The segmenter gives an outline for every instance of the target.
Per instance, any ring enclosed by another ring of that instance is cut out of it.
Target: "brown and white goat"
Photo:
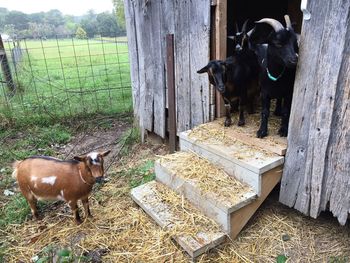
[[[17,179],[19,187],[30,206],[34,218],[38,220],[38,215],[36,205],[37,200],[62,200],[68,203],[78,224],[82,223],[78,210],[77,201],[81,200],[84,207],[85,217],[91,217],[89,206],[88,198],[92,190],[94,184],[102,179],[104,174],[103,161],[103,157],[110,153],[109,150],[104,152],[94,152],[81,156],[77,156],[70,160],[65,161],[50,157],[44,156],[33,156],[21,161],[14,162],[13,166],[14,170],[12,176]]]

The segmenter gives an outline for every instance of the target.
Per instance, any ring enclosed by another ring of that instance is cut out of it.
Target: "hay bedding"
[[[224,203],[231,205],[237,204],[245,193],[252,191],[251,187],[241,182],[230,176],[225,172],[212,164],[208,160],[201,158],[194,153],[183,152],[179,152],[174,154],[161,157],[160,162],[164,164],[172,172],[181,178],[188,180],[189,179],[197,185],[203,194],[209,193],[215,196]]]
[[[241,142],[234,138],[234,135],[229,134],[232,127],[225,127],[218,122],[223,120],[218,120],[216,121],[200,125],[194,128],[189,134],[190,138],[196,141],[202,142],[206,144],[218,145],[222,145],[227,148],[227,153],[238,159],[243,160],[259,160],[263,161],[268,159],[268,158],[276,156],[274,153],[267,151],[256,146],[248,145]],[[230,149],[233,145],[234,150]]]
[[[261,152],[264,154],[258,157],[262,158],[275,155],[256,146],[249,146],[237,140],[232,132],[237,132],[244,135],[248,138],[256,138],[256,133],[259,128],[260,122],[260,114],[252,114],[246,116],[246,125],[241,127],[233,124],[229,127],[224,127],[224,118],[218,119],[212,122],[200,125],[196,127],[190,132],[189,137],[196,140],[212,144],[228,146],[235,145],[242,148],[242,150],[238,152],[236,157],[242,157],[239,159],[252,158],[256,157],[257,152]],[[267,140],[272,145],[287,146],[287,139],[278,135],[278,130],[280,126],[280,119],[275,116],[270,118],[268,124],[269,134],[270,135],[261,140]]]
[[[93,195],[91,207],[94,218],[90,221],[85,222],[80,226],[75,225],[70,215],[70,211],[59,210],[45,213],[43,221],[37,222],[30,220],[20,225],[11,225],[5,229],[0,229],[0,241],[9,244],[6,253],[5,262],[29,262],[32,257],[38,253],[46,246],[52,244],[58,247],[74,248],[75,253],[79,255],[87,251],[94,251],[106,249],[106,253],[102,258],[102,262],[189,262],[189,258],[172,242],[170,237],[171,233],[160,228],[138,207],[133,203],[129,195],[130,190],[124,178],[120,177],[112,180]],[[343,227],[339,226],[335,219],[322,216],[317,220],[311,219],[303,216],[299,213],[280,204],[276,201],[278,197],[271,197],[258,211],[236,240],[230,241],[215,249],[211,253],[200,257],[197,262],[276,262],[276,258],[280,253],[289,257],[288,262],[331,262],[332,257],[339,260],[334,262],[350,262],[350,225]],[[120,169],[134,165],[135,161],[145,159],[145,155],[138,154]],[[284,234],[289,236],[289,241],[283,241]],[[136,147],[134,152],[140,152],[140,147]],[[152,155],[147,150],[147,156]],[[98,196],[102,196],[97,202]]]

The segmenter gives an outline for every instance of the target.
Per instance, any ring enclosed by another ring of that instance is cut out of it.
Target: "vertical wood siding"
[[[175,42],[175,78],[177,110],[177,131],[184,131],[209,120],[209,86],[207,78],[195,72],[209,61],[210,0],[179,0],[175,1],[145,0],[124,0],[131,67],[131,74],[133,94],[134,112],[142,130],[154,132],[164,138],[166,130],[166,119],[165,115],[166,107],[166,53],[165,36],[169,33],[174,34]]]
[[[289,129],[288,146],[281,187],[280,201],[288,206],[293,207],[307,215],[316,218],[320,212],[326,210],[328,203],[329,208],[338,219],[341,224],[345,224],[350,212],[350,110],[349,100],[350,88],[349,82],[350,70],[349,58],[350,50],[350,1],[338,0],[321,3],[316,0],[309,0],[309,9],[312,15],[311,21],[304,21],[303,25],[298,67]]]

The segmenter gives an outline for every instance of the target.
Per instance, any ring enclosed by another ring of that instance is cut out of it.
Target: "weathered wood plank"
[[[137,40],[136,51],[138,55],[138,59],[139,65],[138,69],[139,91],[138,95],[139,97],[139,105],[138,112],[140,129],[142,134],[142,140],[145,129],[152,130],[152,120],[150,123],[151,118],[145,118],[150,115],[150,111],[146,109],[146,94],[149,94],[148,89],[149,89],[147,84],[148,80],[146,71],[147,67],[146,67],[150,60],[149,56],[146,49],[149,45],[150,40],[147,33],[145,36],[144,31],[143,33],[144,27],[139,25],[149,24],[144,13],[143,2],[142,0],[136,0],[132,2],[134,3],[135,22],[136,40]]]
[[[350,210],[350,181],[349,177],[350,167],[348,159],[350,148],[349,88],[349,81],[348,77],[350,72],[349,54],[350,34],[349,30],[350,16],[350,2],[346,1],[337,0],[321,5],[316,1],[309,2],[309,9],[312,14],[312,19],[304,22],[302,34],[299,68],[297,74],[288,141],[288,147],[283,177],[281,187],[280,202],[289,205],[310,216],[315,217],[330,204],[329,208],[338,219],[341,224],[345,224]]]
[[[227,0],[217,0],[216,3],[215,15],[216,39],[216,44],[215,42],[216,48],[215,47],[216,52],[216,59],[226,59],[227,41]],[[224,116],[225,111],[224,107],[224,103],[221,95],[217,90],[216,93],[216,117],[220,117]]]
[[[138,43],[136,30],[135,5],[134,1],[125,0],[124,2],[125,10],[125,14],[127,34],[129,54],[130,68],[132,91],[133,104],[134,114],[138,122],[139,120],[140,96],[139,65],[138,50],[137,45]]]
[[[324,179],[326,187],[323,187],[321,197],[322,198],[320,210],[325,210],[329,201],[329,208],[335,217],[336,216],[341,224],[345,224],[350,212],[350,176],[350,164],[349,160],[350,152],[350,108],[349,104],[350,92],[350,36],[349,21],[347,21],[347,33],[345,39],[343,57],[337,87],[337,92],[334,99],[337,106],[332,121],[332,132],[330,135],[329,146],[327,153],[325,178]]]
[[[279,166],[269,171],[262,175],[262,184],[261,188],[262,188],[261,196],[257,198],[254,202],[236,211],[232,214],[230,219],[232,228],[231,229],[230,237],[234,239],[237,237],[240,232],[260,206],[269,194],[281,179],[282,172],[283,166]]]
[[[314,107],[313,99],[315,95],[315,80],[313,77],[316,73],[319,54],[319,47],[321,43],[324,27],[323,28],[324,18],[327,11],[327,5],[319,5],[317,1],[309,1],[308,9],[313,12],[313,19],[303,22],[301,37],[301,43],[299,51],[299,55],[300,59],[298,65],[294,88],[293,100],[290,119],[288,142],[288,148],[286,154],[286,161],[284,165],[284,170],[281,185],[280,198],[280,202],[291,207],[298,203],[297,209],[304,207],[303,212],[308,214],[308,208],[309,201],[305,199],[301,200],[302,196],[308,197],[310,193],[309,182],[310,177],[306,173],[305,168],[307,157],[308,141],[308,137],[310,122],[310,112]]]
[[[343,5],[341,0],[329,1],[329,10],[325,21],[322,45],[320,48],[321,53],[317,75],[315,76],[317,80],[316,85],[316,103],[313,118],[311,115],[311,121],[309,133],[309,153],[308,158],[309,160],[306,164],[306,169],[311,171],[311,191],[310,216],[316,218],[320,212],[320,207],[322,188],[328,186],[322,185],[325,174],[325,165],[327,148],[329,147],[329,140],[332,130],[332,119],[335,108],[334,100],[335,96],[344,47],[344,37],[346,33],[347,27],[349,9],[350,5]]]
[[[162,39],[161,43],[162,49],[162,53],[164,64],[164,68],[161,74],[164,74],[166,77],[166,66],[165,66],[167,62],[166,41],[166,35],[169,34],[174,34],[175,30],[175,8],[174,10],[175,1],[161,1],[161,9],[162,13],[159,19],[161,20],[162,32]],[[167,110],[168,106],[168,86],[167,79],[165,76],[165,99],[166,97],[165,107]],[[164,126],[167,127],[167,125]]]
[[[165,94],[165,80],[164,67],[165,63],[163,53],[166,51],[163,48],[162,42],[164,39],[163,27],[160,23],[165,22],[158,18],[160,18],[162,14],[162,8],[161,1],[151,1],[152,14],[151,15],[152,27],[150,28],[151,36],[151,42],[152,64],[147,66],[151,68],[153,79],[152,86],[151,88],[153,92],[153,130],[156,134],[160,135],[163,139],[165,136],[165,103],[166,99]]]
[[[190,34],[189,25],[190,27],[191,16],[189,8],[189,4],[190,0],[177,1],[175,7],[175,74],[177,105],[177,131],[180,132],[191,128],[191,98],[190,75],[190,37],[189,32]]]
[[[189,47],[190,53],[190,79],[191,101],[191,128],[192,128],[198,125],[209,121],[209,83],[207,78],[197,73],[198,70],[208,63],[209,59],[210,19],[210,0],[198,0],[189,2],[191,18],[189,23],[190,31]],[[201,5],[201,9],[197,7]]]

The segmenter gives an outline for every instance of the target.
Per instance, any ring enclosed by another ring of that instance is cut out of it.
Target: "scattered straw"
[[[207,160],[200,157],[194,153],[183,152],[179,152],[174,154],[163,156],[160,161],[172,172],[181,178],[189,179],[199,187],[203,194],[209,193],[215,196],[225,203],[232,205],[237,204],[242,198],[245,193],[253,191],[248,185],[247,185],[235,179],[234,177],[230,176],[225,172],[212,164]]]
[[[58,247],[67,247],[74,250],[75,254],[81,255],[85,251],[90,253],[100,251],[106,251],[101,262],[190,262],[188,258],[171,239],[171,233],[162,229],[136,205],[132,201],[129,194],[130,189],[124,177],[115,177],[92,195],[91,207],[94,218],[79,226],[75,225],[70,212],[64,205],[60,205],[54,209],[44,212],[44,219],[38,222],[29,220],[20,225],[11,225],[0,231],[0,239],[3,245],[7,246],[4,262],[28,262],[47,245],[52,244]],[[277,202],[278,196],[271,196],[262,206],[239,235],[237,239],[226,243],[199,258],[197,262],[201,263],[218,262],[276,262],[277,255],[287,255],[289,262],[350,262],[350,225],[340,226],[333,217],[323,214],[316,220],[304,216],[292,209],[285,207]],[[135,165],[135,162],[141,162],[152,156],[152,152],[144,146],[135,147],[133,158],[125,161],[124,165],[120,169]],[[289,235],[289,240],[283,242],[282,235]]]

